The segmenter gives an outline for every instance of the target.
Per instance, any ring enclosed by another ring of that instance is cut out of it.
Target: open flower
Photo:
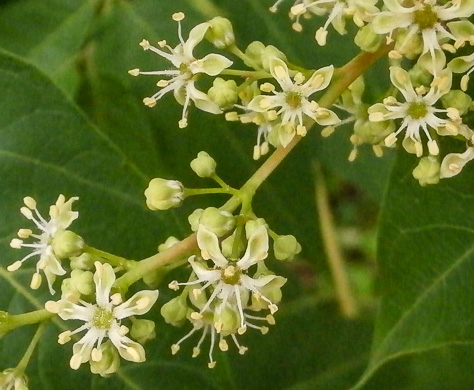
[[[157,47],[151,45],[147,40],[143,40],[140,44],[144,50],[150,50],[169,61],[176,69],[143,72],[138,69],[133,69],[128,72],[133,76],[144,75],[150,75],[167,76],[171,78],[158,81],[157,86],[163,88],[152,96],[144,99],[144,104],[151,107],[168,92],[173,91],[175,97],[178,102],[183,105],[182,117],[179,123],[180,128],[187,127],[187,112],[190,102],[193,101],[196,107],[209,113],[218,114],[222,112],[218,104],[214,102],[203,92],[198,90],[194,84],[198,75],[203,73],[212,76],[216,76],[231,65],[232,61],[221,55],[212,53],[207,55],[201,59],[196,59],[192,53],[197,44],[203,40],[206,33],[210,27],[210,23],[200,23],[191,30],[187,41],[183,40],[180,21],[184,18],[184,13],[177,13],[173,15],[173,19],[178,22],[178,35],[180,42],[174,49],[164,41],[160,41]]]
[[[20,209],[21,213],[28,219],[32,221],[40,231],[39,235],[28,229],[20,229],[18,233],[18,238],[12,239],[10,246],[15,249],[28,248],[34,250],[22,259],[15,262],[7,268],[10,271],[14,271],[20,268],[25,261],[34,256],[40,256],[36,266],[36,272],[32,277],[31,287],[35,289],[39,287],[41,283],[41,278],[40,271],[42,271],[46,277],[51,294],[56,293],[52,287],[57,275],[58,276],[64,275],[66,272],[63,268],[59,259],[54,250],[53,241],[57,235],[65,231],[78,216],[78,211],[72,211],[72,203],[80,198],[73,197],[66,201],[64,195],[60,194],[55,205],[51,206],[49,212],[50,217],[49,221],[42,217],[37,209],[35,200],[30,197],[24,197],[25,206]],[[23,239],[34,238],[38,242],[30,243],[25,243]]]
[[[48,301],[45,306],[48,311],[56,313],[64,320],[80,320],[86,323],[73,331],[65,331],[59,335],[58,342],[63,344],[71,340],[71,335],[87,330],[86,334],[73,346],[73,355],[70,361],[71,368],[77,370],[81,364],[91,360],[95,362],[102,361],[102,349],[100,348],[104,338],[108,337],[117,350],[121,357],[129,361],[138,362],[145,362],[145,352],[142,346],[125,335],[130,330],[119,322],[128,317],[147,313],[156,301],[158,297],[158,291],[147,290],[138,292],[122,304],[120,294],[109,295],[116,278],[111,265],[95,262],[96,271],[94,275],[94,281],[96,289],[96,303],[92,304],[82,301],[78,304],[62,299],[58,301]]]
[[[410,46],[415,38],[422,38],[422,47],[420,61],[429,71],[436,75],[446,65],[446,58],[441,45],[449,40],[456,41],[456,37],[450,32],[450,21],[458,20],[470,17],[474,11],[474,0],[453,0],[446,2],[438,2],[434,0],[415,0],[408,5],[400,0],[383,0],[388,11],[381,12],[374,17],[372,24],[374,31],[378,34],[387,34],[391,37],[395,30],[408,29],[398,49],[403,54],[410,54],[403,49]]]
[[[334,70],[332,65],[319,69],[312,74],[306,82],[304,77],[301,73],[297,73],[294,77],[294,81],[291,80],[288,67],[285,62],[278,58],[273,57],[270,62],[270,73],[280,86],[283,91],[277,92],[271,84],[266,83],[263,88],[267,91],[272,92],[274,96],[268,95],[259,95],[253,98],[246,107],[250,110],[261,113],[276,110],[276,114],[281,117],[281,123],[282,131],[279,131],[280,144],[285,147],[291,142],[295,135],[306,136],[307,130],[304,121],[304,116],[309,117],[319,124],[324,126],[333,125],[340,121],[336,114],[330,110],[319,106],[317,102],[309,99],[311,95],[326,88],[330,83]]]
[[[384,99],[384,103],[377,103],[369,108],[369,120],[375,122],[398,119],[403,119],[400,127],[385,138],[385,145],[390,147],[397,141],[397,137],[402,131],[406,130],[403,146],[408,152],[415,153],[419,158],[423,153],[423,147],[420,133],[421,129],[428,140],[427,144],[430,155],[438,155],[439,149],[436,141],[432,138],[431,131],[443,133],[447,130],[457,134],[458,130],[457,126],[460,122],[459,111],[452,107],[445,109],[434,108],[435,103],[450,90],[452,81],[452,73],[447,69],[443,70],[433,81],[428,92],[422,87],[415,89],[407,72],[401,68],[393,66],[390,70],[390,77],[393,84],[403,95],[405,102],[399,102],[392,96]],[[437,116],[440,112],[447,114],[448,119],[444,119]]]
[[[213,264],[210,268],[206,262],[196,260],[196,256],[191,256],[188,261],[197,277],[196,280],[184,283],[170,282],[170,288],[177,289],[181,286],[202,285],[192,291],[196,297],[209,287],[213,290],[208,300],[200,309],[199,313],[193,313],[194,319],[199,319],[209,309],[216,299],[222,301],[217,310],[226,306],[227,302],[234,302],[238,310],[240,320],[239,333],[244,333],[247,327],[243,310],[249,306],[248,302],[250,295],[259,302],[264,302],[265,306],[269,309],[271,314],[275,313],[278,309],[275,301],[268,297],[264,292],[266,286],[271,285],[278,289],[286,282],[285,278],[271,274],[257,276],[252,278],[248,273],[249,268],[267,258],[269,245],[266,227],[262,225],[253,229],[247,229],[248,246],[241,259],[235,260],[229,260],[222,254],[217,236],[200,224],[197,234],[198,245],[201,250],[201,255],[204,260],[211,260]],[[215,323],[216,328],[220,326]]]

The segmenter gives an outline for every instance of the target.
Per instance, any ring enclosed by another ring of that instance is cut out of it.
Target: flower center
[[[231,285],[235,285],[239,283],[242,272],[240,268],[230,265],[222,271],[222,280],[227,284]]]
[[[433,9],[431,5],[425,4],[423,9],[415,11],[414,16],[414,22],[419,25],[421,30],[425,29],[429,29],[434,27],[438,20],[438,16]]]
[[[93,317],[92,320],[92,325],[97,328],[102,329],[110,329],[112,322],[114,318],[112,311],[99,307],[97,307]]]
[[[301,101],[302,99],[300,94],[296,92],[288,92],[286,95],[286,102],[291,108],[295,109],[300,107],[301,105]]]
[[[407,111],[408,114],[411,118],[416,119],[420,119],[425,117],[428,112],[428,111],[425,104],[421,102],[417,102],[415,103],[411,103]]]

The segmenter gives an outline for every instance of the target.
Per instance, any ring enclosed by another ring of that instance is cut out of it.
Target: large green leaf
[[[452,345],[467,344],[474,342],[474,318],[472,314],[474,307],[474,285],[471,281],[474,277],[474,214],[469,206],[473,198],[472,187],[474,171],[468,168],[461,176],[447,180],[434,187],[420,187],[410,174],[416,162],[402,151],[392,174],[389,189],[384,201],[378,250],[380,263],[383,296],[377,322],[370,363],[357,388],[361,387],[380,367],[389,361],[407,355],[420,353]]]

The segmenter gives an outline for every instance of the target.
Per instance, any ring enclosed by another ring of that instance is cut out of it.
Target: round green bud
[[[199,177],[204,178],[212,177],[215,174],[216,164],[215,160],[205,151],[200,151],[196,158],[191,161],[190,165],[192,169]]]
[[[261,92],[258,86],[257,82],[254,82],[244,88],[239,92],[238,96],[241,100],[243,105],[247,105],[255,96],[261,95]]]
[[[221,109],[227,109],[233,106],[237,102],[238,98],[237,85],[234,80],[225,80],[219,77],[214,79],[213,86],[209,89],[207,94],[210,99],[217,104],[218,104]]]
[[[373,144],[377,144],[384,140],[387,136],[395,130],[395,123],[392,121],[388,121],[374,122],[359,120],[354,126],[354,134],[358,136],[362,143]]]
[[[472,98],[467,94],[460,90],[451,90],[446,94],[441,97],[441,101],[444,107],[447,108],[451,107],[456,108],[461,116],[468,112],[472,102]]]
[[[154,210],[166,210],[180,205],[184,198],[184,188],[181,182],[174,180],[168,180],[160,178],[153,178],[144,193],[146,198],[146,203],[149,209]]]
[[[73,232],[68,230],[60,230],[55,234],[51,244],[52,248],[57,258],[62,259],[80,256],[83,252],[85,245],[84,240],[80,236]]]
[[[214,207],[209,207],[204,210],[199,220],[199,224],[204,226],[210,231],[219,237],[223,236],[229,232],[234,228],[235,224],[235,219],[233,215],[229,212],[220,210]]]
[[[92,295],[95,291],[95,284],[93,280],[93,273],[90,271],[85,271],[76,269],[71,272],[70,276],[72,286],[82,295]]]
[[[94,374],[98,374],[103,377],[107,377],[114,373],[119,369],[120,365],[120,358],[119,354],[117,350],[111,342],[108,340],[105,342],[101,343],[98,349],[100,350],[102,358],[98,361],[94,361],[93,359],[89,359],[91,372]]]
[[[359,29],[353,41],[363,50],[367,52],[373,52],[377,51],[381,44],[383,40],[383,36],[375,33],[373,30],[372,25],[368,24]]]
[[[409,59],[414,59],[420,55],[423,51],[423,40],[421,36],[417,34],[413,34],[407,39],[409,29],[399,29],[396,36],[395,41],[395,50]]]
[[[412,173],[414,178],[418,180],[421,186],[425,186],[428,184],[437,184],[440,179],[440,164],[437,158],[431,156],[427,157],[424,157],[420,159],[419,163]]]
[[[292,260],[295,256],[301,252],[301,246],[293,235],[280,235],[274,242],[274,246],[273,246],[275,258],[279,260]]]
[[[180,326],[186,321],[186,317],[188,312],[188,307],[183,297],[179,296],[172,299],[163,305],[160,311],[166,323],[170,324],[174,326]]]
[[[245,51],[246,56],[253,62],[245,61],[244,58],[244,62],[247,66],[252,67],[255,65],[269,71],[269,65],[270,61],[273,57],[277,57],[285,62],[287,61],[285,54],[275,47],[271,45],[265,46],[262,42],[254,41],[248,45]]]
[[[153,321],[144,319],[138,319],[133,321],[133,323],[130,332],[131,337],[141,344],[145,344],[146,342],[155,338],[156,336],[155,328],[155,324]]]
[[[240,326],[240,316],[238,310],[238,308],[230,305],[226,305],[223,309],[219,310],[215,310],[213,320],[214,326],[219,333],[224,337],[231,334],[235,334]]]
[[[415,87],[422,86],[429,86],[431,83],[433,78],[432,74],[427,71],[426,68],[417,63],[409,70],[410,80],[411,78],[412,83]]]
[[[207,31],[205,37],[210,42],[219,49],[225,49],[235,44],[235,37],[232,25],[228,19],[223,17],[217,16],[209,21],[210,27]]]
[[[222,253],[226,258],[230,258],[232,255],[233,251],[233,247],[236,234],[237,230],[234,230],[234,231],[231,235],[224,239],[221,243]],[[241,246],[240,244],[240,248],[239,252],[244,249],[242,244]]]

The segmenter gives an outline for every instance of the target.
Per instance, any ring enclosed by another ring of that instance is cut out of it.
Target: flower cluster
[[[152,107],[167,92],[173,91],[177,101],[185,107],[178,127],[185,127],[187,123],[187,114],[190,101],[194,102],[196,108],[209,113],[218,114],[226,111],[226,120],[253,123],[258,126],[256,143],[253,155],[255,160],[269,151],[269,145],[286,147],[295,136],[306,136],[307,127],[315,122],[324,127],[336,125],[340,121],[336,114],[327,108],[319,106],[314,99],[315,94],[326,89],[331,81],[335,69],[331,65],[315,71],[302,72],[291,68],[284,54],[273,46],[266,46],[257,41],[250,43],[244,52],[237,48],[231,24],[227,19],[218,17],[196,26],[191,30],[187,42],[182,38],[181,23],[178,30],[180,43],[174,49],[161,40],[156,48],[144,39],[140,45],[146,50],[150,50],[171,62],[176,69],[145,72],[135,68],[129,71],[132,76],[147,75],[167,76],[171,79],[157,81],[157,85],[163,88],[151,97],[143,99],[146,105]],[[212,42],[216,48],[227,50],[236,55],[252,70],[243,70],[227,69],[234,63],[223,55],[211,53],[200,59],[196,59],[193,54],[193,49],[205,38]],[[214,78],[212,87],[206,93],[196,88],[197,81],[204,74]],[[234,78],[227,80],[221,78],[227,75],[244,77],[244,81],[239,85]],[[185,17],[181,12],[172,16],[179,23]],[[233,108],[244,112],[233,111]]]

